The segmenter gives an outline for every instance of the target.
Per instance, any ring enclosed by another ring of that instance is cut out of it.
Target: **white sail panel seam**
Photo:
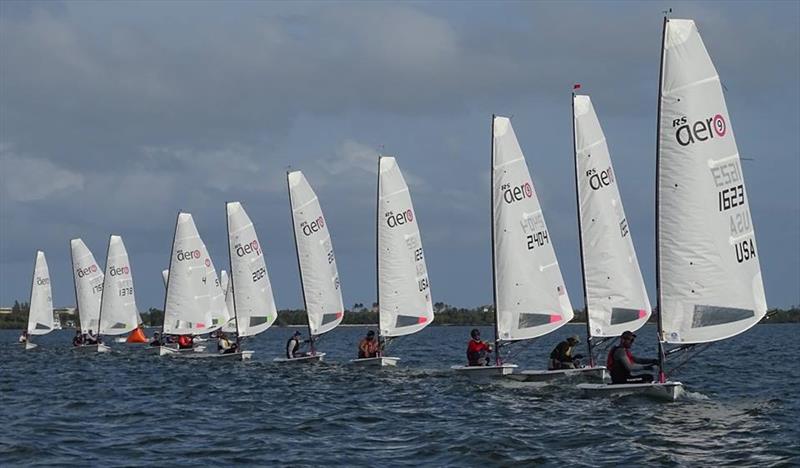
[[[588,149],[599,145],[607,141],[605,137],[602,138],[577,150],[578,153],[581,153]]]
[[[685,89],[697,86],[698,85],[703,84],[714,81],[719,81],[719,75],[714,75],[714,76],[686,84],[676,88],[671,89],[667,92],[662,93],[662,95],[667,95],[684,90]]]

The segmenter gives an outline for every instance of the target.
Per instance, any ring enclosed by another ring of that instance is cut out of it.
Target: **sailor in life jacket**
[[[492,347],[488,344],[480,339],[480,330],[476,328],[471,331],[471,338],[468,343],[466,354],[467,354],[468,366],[480,366],[489,365],[489,360],[488,353],[492,353]]]
[[[569,369],[576,368],[579,364],[578,360],[582,358],[582,355],[574,353],[576,346],[580,343],[580,339],[578,335],[574,335],[559,343],[550,353],[548,365],[548,370]]]
[[[359,342],[358,351],[358,357],[359,359],[379,357],[380,349],[380,343],[375,338],[375,334],[373,330],[369,330],[364,338]]]
[[[286,347],[286,355],[287,359],[292,359],[305,356],[308,354],[300,352],[299,351],[300,348],[305,341],[301,339],[301,334],[299,331],[295,331],[295,333],[287,340]]]
[[[606,366],[611,376],[612,384],[641,383],[649,383],[653,381],[653,375],[648,373],[633,375],[631,372],[641,370],[651,370],[653,365],[658,364],[658,359],[650,359],[636,358],[630,350],[637,335],[630,331],[624,331],[620,338],[620,343],[610,349],[608,356]]]

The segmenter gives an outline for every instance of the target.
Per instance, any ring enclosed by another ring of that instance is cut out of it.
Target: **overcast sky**
[[[625,208],[651,299],[655,300],[653,221],[656,113],[662,10],[673,6],[674,17],[695,19],[727,90],[727,102],[742,157],[769,306],[800,305],[800,2],[497,3],[457,2],[416,3],[122,2],[39,3],[2,0],[0,10],[0,306],[28,299],[35,249],[47,252],[56,306],[75,304],[68,240],[81,236],[102,265],[109,234],[122,234],[130,254],[139,308],[164,307],[161,269],[167,266],[177,210],[190,211],[218,267],[227,264],[224,201],[241,200],[253,220],[264,248],[278,308],[299,308],[302,302],[286,192],[286,168],[302,169],[319,195],[333,238],[346,304],[375,301],[374,219],[375,169],[378,152],[396,157],[410,184],[427,256],[434,300],[467,307],[491,302],[488,178],[491,113],[510,115],[528,161],[573,305],[582,307],[572,164],[570,91],[576,81],[591,95],[608,140]]]

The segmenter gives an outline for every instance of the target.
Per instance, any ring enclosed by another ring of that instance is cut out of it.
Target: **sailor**
[[[217,335],[218,341],[217,339],[218,352],[221,354],[226,354],[235,353],[238,349],[238,344],[229,340],[227,336],[224,332],[220,331]]]
[[[293,359],[298,357],[302,357],[306,355],[306,353],[300,353],[299,350],[301,346],[305,341],[301,339],[301,331],[295,331],[293,335],[287,340],[286,347],[286,355],[287,359]]]
[[[161,336],[159,332],[155,332],[152,341],[148,344],[151,346],[161,346]]]
[[[18,340],[19,343],[26,343],[28,340],[28,334],[27,330],[23,330]]]
[[[559,343],[552,351],[549,357],[548,370],[568,369],[572,369],[577,367],[579,359],[583,356],[579,354],[574,354],[575,348],[580,342],[580,339],[578,335],[574,335]]]
[[[80,330],[76,330],[75,336],[73,337],[72,342],[73,346],[81,346],[83,343],[83,337]]]
[[[369,330],[364,338],[360,341],[358,349],[358,359],[369,358],[373,358],[378,356],[379,347],[379,343],[375,339],[375,333],[373,330]]]
[[[653,375],[648,373],[632,375],[632,372],[636,370],[652,370],[654,364],[658,364],[658,359],[650,359],[636,358],[630,350],[637,335],[630,331],[624,331],[620,338],[620,344],[611,348],[608,355],[606,367],[610,373],[612,380],[612,384],[641,383],[649,383],[653,381]]]
[[[191,335],[180,335],[178,339],[178,345],[179,349],[191,349],[193,346],[193,339]]]
[[[96,336],[94,335],[93,330],[89,329],[84,341],[85,344],[97,344],[98,340]]]
[[[476,328],[471,330],[471,338],[468,343],[466,354],[467,354],[468,366],[481,366],[489,364],[489,358],[488,353],[492,353],[492,347],[487,343],[480,340],[480,330]]]

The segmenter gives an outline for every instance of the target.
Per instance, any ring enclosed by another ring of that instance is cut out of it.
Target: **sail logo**
[[[321,230],[325,225],[324,217],[320,216],[315,220],[310,222],[305,222],[301,223],[301,227],[302,231],[305,236],[310,236],[315,233]]]
[[[48,278],[43,278],[37,277],[36,280],[36,284],[40,286],[49,285],[50,283],[50,279]]]
[[[512,188],[509,184],[505,184],[501,187],[503,199],[507,204],[511,204],[517,201],[521,201],[526,198],[533,198],[533,190],[530,182],[526,181],[518,186]]]
[[[725,119],[720,113],[713,116],[699,120],[689,124],[686,116],[672,120],[672,127],[676,129],[676,140],[682,146],[687,146],[696,142],[700,142],[709,140],[715,137],[721,138],[725,136],[727,132],[727,124]]]
[[[241,244],[235,244],[235,250],[238,257],[242,257],[249,254],[254,253],[261,256],[261,250],[259,244],[257,240],[254,240],[249,243],[243,245]]]
[[[605,170],[600,170],[599,172],[595,169],[589,169],[586,171],[586,175],[589,181],[589,185],[592,190],[598,190],[604,187],[606,187],[614,183],[615,179],[612,168],[610,166]]]
[[[209,258],[206,258],[205,261],[205,266],[207,267],[211,267],[211,262]]]
[[[194,259],[198,259],[202,256],[199,250],[189,251],[185,252],[182,250],[178,250],[176,257],[178,261],[186,261]]]
[[[412,223],[414,219],[414,215],[412,209],[408,209],[395,215],[392,211],[385,213],[387,224],[390,228],[392,228],[409,223]]]
[[[108,267],[109,271],[109,275],[112,276],[118,276],[125,275],[129,274],[129,270],[130,271],[128,266],[118,267],[112,265]]]
[[[97,272],[97,268],[96,264],[92,264],[91,266],[83,268],[80,268],[76,269],[76,273],[79,278],[83,278],[85,276],[90,275],[88,274]]]

